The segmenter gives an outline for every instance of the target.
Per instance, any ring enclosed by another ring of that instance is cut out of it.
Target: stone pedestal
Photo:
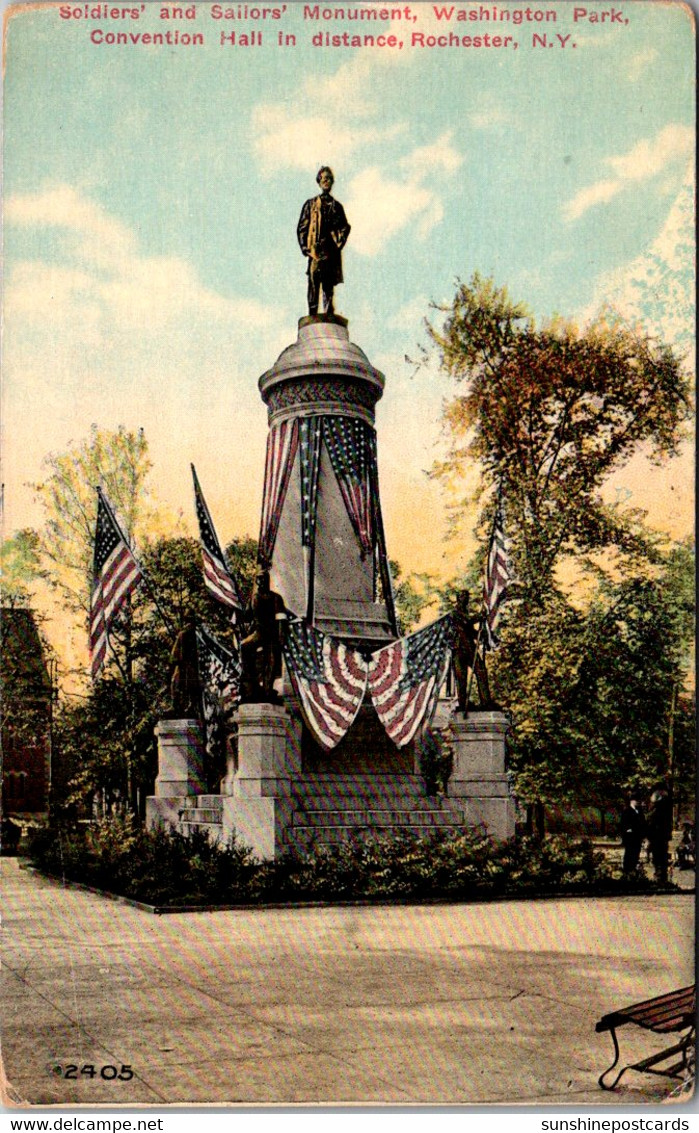
[[[465,716],[457,710],[450,719],[449,728],[454,757],[452,773],[449,782],[449,797],[463,804],[466,822],[470,825],[484,824],[492,836],[502,840],[515,836],[515,807],[505,771],[505,740],[509,725],[507,717],[500,711],[473,712]]]
[[[205,793],[204,760],[205,752],[202,727],[197,719],[173,720],[160,720],[155,729],[155,733],[158,739],[158,774],[155,786],[155,797],[163,798],[178,797]]]
[[[238,711],[238,765],[231,784],[230,775],[225,782],[232,793],[223,797],[223,840],[227,841],[233,833],[261,859],[270,860],[282,853],[286,845],[286,833],[292,821],[293,811],[292,783],[301,774],[300,729],[284,706],[267,704],[243,704]]]

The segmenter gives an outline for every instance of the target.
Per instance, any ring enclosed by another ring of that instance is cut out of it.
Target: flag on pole
[[[342,739],[354,721],[363,700],[367,682],[367,665],[360,654],[346,645],[299,620],[287,623],[283,646],[284,659],[294,688],[297,694],[307,725],[320,744],[327,750],[334,748]]]
[[[485,571],[483,600],[485,621],[484,625],[485,647],[492,650],[498,645],[497,632],[503,607],[512,578],[504,529],[502,501],[499,499],[496,511]]]
[[[91,673],[93,679],[97,678],[104,662],[110,627],[125,601],[142,579],[142,572],[132,552],[102,491],[98,488],[98,502],[94,549],[90,621],[90,639]]]
[[[429,723],[435,709],[441,688],[446,678],[451,656],[452,634],[452,615],[446,615],[430,625],[381,649],[373,655],[369,664],[368,687],[378,715],[388,735],[399,748],[412,740],[420,727]]]
[[[206,626],[200,625],[196,632],[199,677],[202,689],[206,749],[212,767],[221,766],[225,755],[225,744],[226,736],[233,726],[233,714],[239,703],[240,691],[241,663],[239,653],[222,644]]]
[[[194,486],[196,511],[198,520],[203,557],[204,575],[206,586],[215,598],[235,610],[242,610],[242,604],[236,582],[228,567],[225,556],[217,537],[209,511],[204,499],[194,466],[191,464]]]

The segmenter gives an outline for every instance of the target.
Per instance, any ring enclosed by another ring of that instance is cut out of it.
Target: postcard
[[[173,1106],[564,1107],[689,1105],[694,1092],[694,926],[693,444],[695,13],[680,0],[520,0],[389,3],[54,0],[8,5],[4,20],[3,587],[2,1068],[7,1109],[120,1107],[152,1114]]]

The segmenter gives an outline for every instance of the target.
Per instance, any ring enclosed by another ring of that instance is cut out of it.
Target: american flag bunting
[[[299,425],[298,418],[272,426],[268,433],[261,524],[259,543],[259,555],[261,560],[269,565],[271,561],[284,502],[299,441]]]
[[[388,735],[399,748],[408,744],[422,726],[428,724],[436,706],[440,690],[446,678],[451,656],[452,634],[452,615],[446,615],[434,623],[381,649],[373,655],[369,664],[368,687],[378,715]]]
[[[324,422],[324,437],[334,471],[337,478],[346,508],[359,542],[363,557],[370,555],[374,544],[374,535],[372,519],[372,462],[373,458],[372,431],[369,425],[359,419],[339,416],[326,418]]]
[[[323,748],[330,750],[340,742],[354,721],[363,700],[367,683],[367,664],[360,654],[343,643],[320,632],[301,620],[287,623],[283,647],[285,663],[309,728]]]

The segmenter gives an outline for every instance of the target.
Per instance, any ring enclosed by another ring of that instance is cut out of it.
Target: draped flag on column
[[[320,452],[322,440],[322,418],[317,416],[300,419],[299,426],[301,507],[302,527],[302,546],[309,547],[314,546],[315,540]]]
[[[285,421],[273,426],[268,433],[261,526],[259,544],[259,559],[267,564],[271,562],[282,510],[298,445],[299,435],[299,422],[297,418],[290,421]]]
[[[238,611],[242,610],[242,604],[236,581],[229,569],[225,555],[218,540],[209,511],[204,499],[194,466],[191,464],[194,486],[196,511],[199,527],[203,558],[204,575],[206,586],[216,599]]]
[[[213,765],[225,755],[225,742],[226,734],[232,724],[232,714],[239,704],[241,667],[239,654],[221,643],[206,626],[198,626],[197,631],[197,648],[199,676],[202,693],[207,752]]]
[[[110,627],[125,602],[142,578],[142,572],[102,491],[98,488],[98,502],[94,549],[90,621],[91,678],[96,679],[103,665],[107,647]]]
[[[334,638],[325,635],[302,621],[292,621],[287,624],[283,646],[284,659],[294,688],[299,699],[306,723],[318,742],[327,750],[334,748],[342,739],[352,724],[362,703],[367,683],[367,664],[359,653]]]
[[[452,615],[446,615],[434,623],[375,652],[369,664],[368,687],[378,715],[389,737],[400,748],[411,741],[420,727],[429,723],[435,708],[441,687],[446,677],[451,656],[452,628]]]
[[[325,418],[323,427],[325,440],[335,474],[337,478],[346,508],[359,542],[363,559],[371,554],[374,546],[374,535],[372,521],[372,448],[371,439],[373,431],[369,425],[356,418],[339,416]]]
[[[502,502],[498,501],[485,571],[484,583],[485,641],[487,649],[494,649],[498,642],[497,631],[501,616],[502,608],[507,596],[508,587],[512,578],[504,530]]]

